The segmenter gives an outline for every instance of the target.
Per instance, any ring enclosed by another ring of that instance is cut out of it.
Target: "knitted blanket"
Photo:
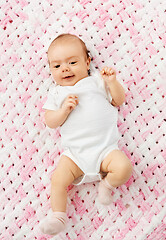
[[[87,0],[41,0],[2,0],[0,4],[0,115],[0,147],[0,240],[36,240],[44,240],[49,239],[66,240],[135,240],[166,240],[166,163],[166,96],[166,4],[165,0],[97,0],[93,1]],[[78,35],[85,42],[93,57],[93,66],[97,69],[107,66],[113,67],[117,73],[117,78],[125,88],[126,94],[126,101],[119,109],[118,127],[121,135],[119,147],[130,159],[133,166],[133,175],[126,184],[116,189],[111,206],[104,206],[99,203],[97,197],[98,182],[68,187],[68,221],[66,230],[55,237],[44,235],[40,232],[38,224],[48,212],[50,208],[50,177],[57,165],[60,155],[63,150],[61,146],[59,130],[49,129],[44,122],[44,113],[42,107],[46,100],[48,89],[53,85],[48,65],[46,52],[51,41],[58,35],[67,32]]]

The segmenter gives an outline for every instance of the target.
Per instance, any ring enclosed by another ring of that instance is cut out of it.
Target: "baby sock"
[[[45,234],[51,235],[55,235],[59,233],[64,230],[66,225],[66,221],[67,217],[65,212],[52,212],[50,213],[49,213],[47,217],[41,222],[39,226],[42,232]]]
[[[115,188],[109,184],[106,178],[104,178],[104,179],[100,181],[98,189],[98,196],[100,203],[102,203],[104,205],[109,205],[111,203],[112,199],[111,192],[110,190],[114,190]]]

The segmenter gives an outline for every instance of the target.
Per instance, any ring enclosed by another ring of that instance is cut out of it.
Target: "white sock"
[[[104,179],[100,181],[98,189],[98,196],[100,203],[102,203],[104,205],[109,205],[112,201],[111,189],[112,190],[116,189],[115,188],[109,184],[106,178],[104,178]]]
[[[66,225],[66,223],[67,217],[65,212],[51,212],[48,216],[43,219],[39,225],[39,226],[41,230],[44,234],[55,235],[56,235],[65,229]]]

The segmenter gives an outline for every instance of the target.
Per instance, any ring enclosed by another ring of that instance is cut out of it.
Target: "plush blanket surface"
[[[45,240],[50,238],[59,240],[135,240],[162,240],[166,239],[166,107],[166,0],[160,0],[90,0],[60,0],[1,0],[0,5],[0,117],[0,167],[0,240],[7,240]],[[93,57],[93,66],[97,69],[107,66],[113,67],[117,73],[117,77],[124,87],[126,92],[126,101],[119,109],[119,116],[118,125],[121,136],[119,146],[131,160],[133,167],[133,175],[126,184],[116,189],[113,195],[113,203],[106,207],[99,203],[97,197],[98,182],[68,187],[68,222],[66,231],[54,237],[42,234],[39,229],[38,224],[50,209],[50,177],[57,165],[62,149],[60,142],[59,130],[49,129],[44,122],[44,113],[42,107],[46,100],[48,90],[53,84],[48,65],[46,52],[51,41],[59,34],[68,32],[77,35],[84,40]]]

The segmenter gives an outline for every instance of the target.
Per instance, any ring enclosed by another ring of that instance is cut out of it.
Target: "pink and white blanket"
[[[73,186],[68,188],[68,223],[66,231],[53,238],[59,240],[135,240],[166,240],[166,115],[166,0],[160,0],[90,0],[60,0],[2,0],[0,4],[0,107],[0,167],[0,240],[23,240],[44,240],[52,238],[41,233],[38,226],[39,221],[45,216],[50,208],[50,177],[57,164],[61,150],[59,131],[50,129],[45,126],[42,106],[46,100],[47,92],[52,83],[47,60],[46,51],[51,41],[59,34],[67,32],[80,36],[85,42],[93,57],[93,67],[100,69],[106,65],[116,68],[118,80],[123,84],[126,91],[126,102],[119,110],[119,119],[118,124],[121,135],[120,149],[124,151],[130,159],[134,168],[133,175],[126,184],[115,190],[113,203],[107,207],[100,205],[97,199],[97,190],[98,182],[77,187]]]

